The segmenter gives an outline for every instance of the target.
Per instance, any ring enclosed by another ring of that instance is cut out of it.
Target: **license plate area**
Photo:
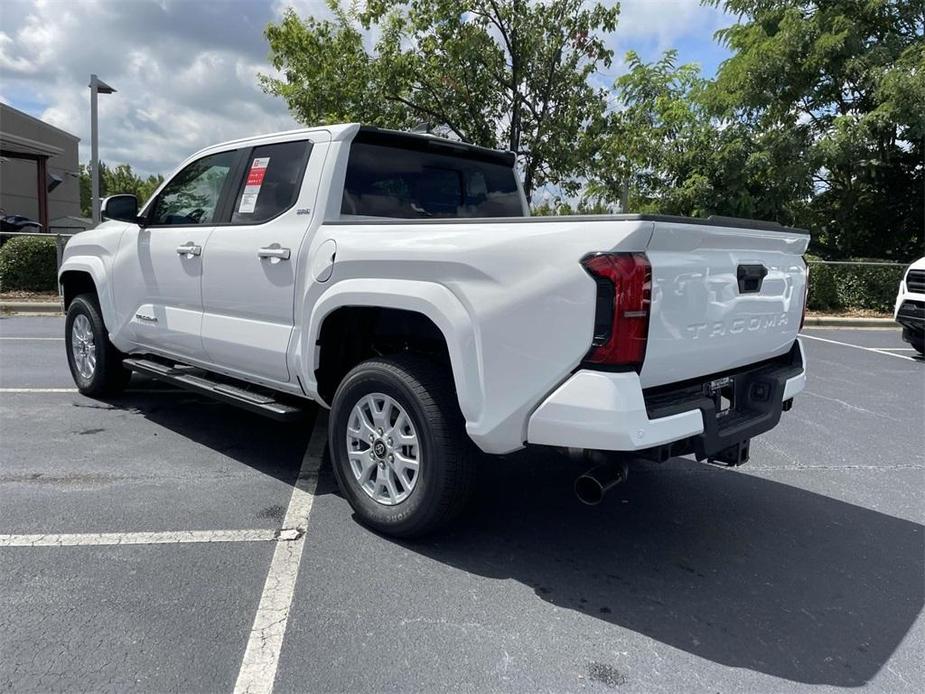
[[[724,377],[709,382],[704,385],[704,395],[713,401],[717,419],[721,419],[726,417],[735,410],[736,403],[735,392],[735,379],[732,377]]]

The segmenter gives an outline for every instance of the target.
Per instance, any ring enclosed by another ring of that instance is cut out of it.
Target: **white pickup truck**
[[[774,427],[805,383],[804,356],[798,337],[806,296],[806,233],[772,224],[725,218],[696,219],[643,215],[530,217],[511,154],[440,139],[349,124],[301,130],[219,144],[194,154],[177,169],[139,212],[134,196],[112,196],[102,206],[108,221],[69,240],[59,275],[65,296],[67,357],[79,391],[97,397],[124,387],[132,369],[280,419],[297,418],[311,400],[329,409],[329,449],[339,486],[361,520],[382,532],[407,537],[430,531],[458,514],[474,481],[473,453],[503,454],[533,445],[592,452],[606,461],[575,483],[581,499],[592,503],[625,474],[625,459],[688,455],[734,465],[747,461],[749,439]]]

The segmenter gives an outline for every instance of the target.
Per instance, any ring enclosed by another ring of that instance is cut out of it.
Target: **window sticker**
[[[267,169],[271,157],[256,157],[253,161],[248,173],[245,187],[241,199],[238,212],[243,214],[252,213],[255,211],[257,200]]]

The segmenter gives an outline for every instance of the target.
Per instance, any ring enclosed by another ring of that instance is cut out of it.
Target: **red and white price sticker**
[[[270,158],[268,157],[259,157],[254,159],[248,173],[245,187],[241,199],[238,212],[243,214],[252,213],[255,211],[257,200],[266,172]]]

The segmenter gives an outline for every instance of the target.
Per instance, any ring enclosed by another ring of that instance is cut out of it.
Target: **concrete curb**
[[[59,302],[17,301],[2,301],[0,304],[0,313],[11,314],[59,314],[63,313],[63,304]]]
[[[894,328],[899,329],[900,326],[891,318],[860,317],[862,318],[829,316],[807,316],[805,323],[805,327],[837,327],[860,328]]]
[[[866,328],[900,328],[891,318],[863,318],[828,316],[808,316],[804,324],[809,327],[843,327]],[[62,303],[56,302],[0,301],[0,312],[16,314],[30,313],[49,314],[59,314],[63,313]]]

